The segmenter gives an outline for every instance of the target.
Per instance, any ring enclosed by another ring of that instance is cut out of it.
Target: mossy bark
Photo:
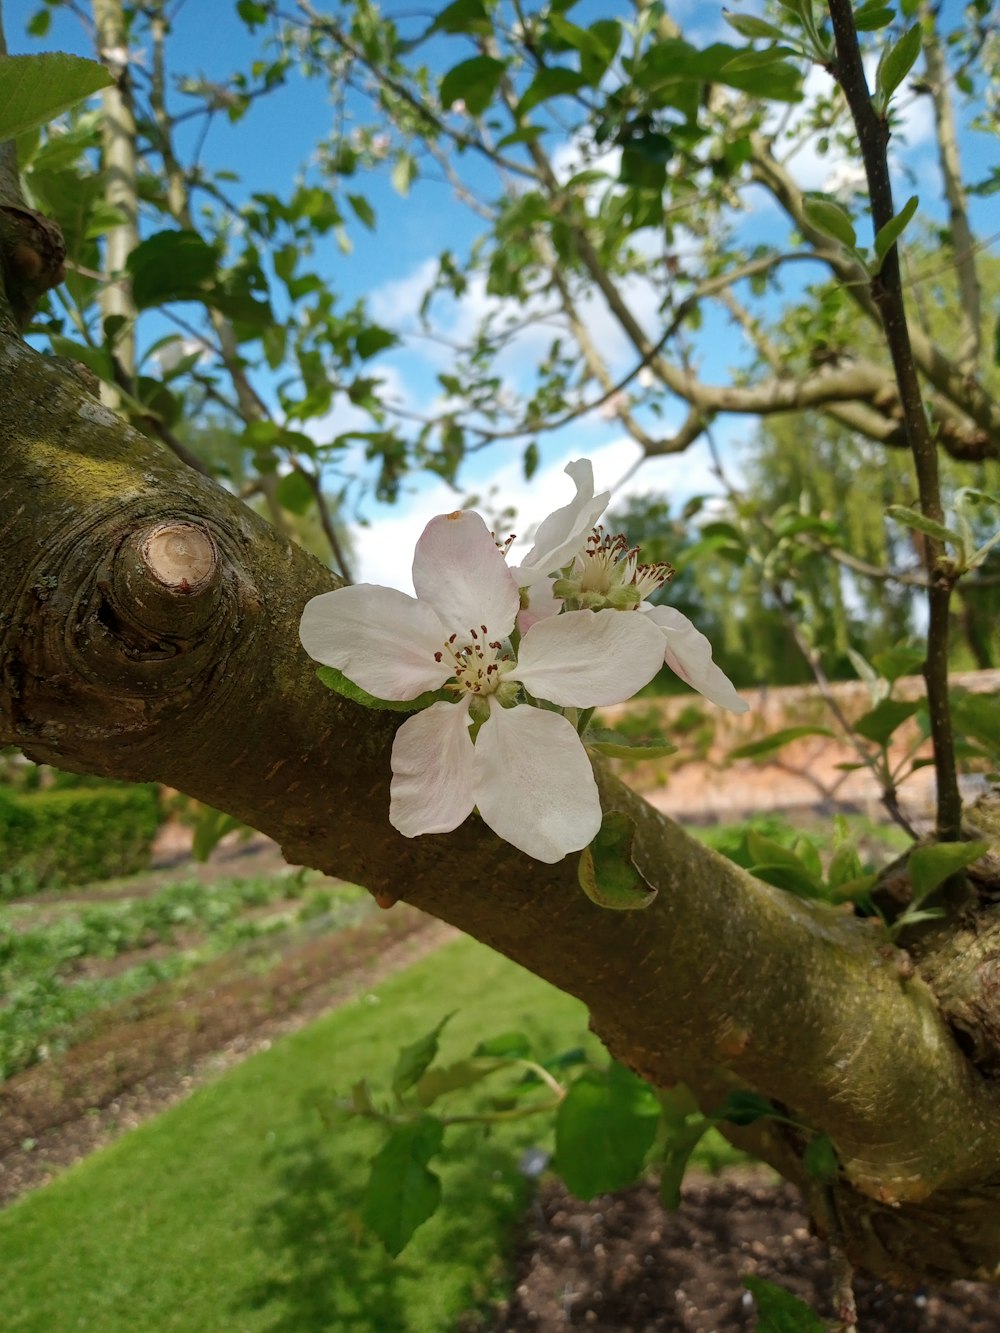
[[[574,857],[552,867],[531,861],[494,837],[474,816],[452,835],[405,840],[388,825],[389,750],[399,715],[368,713],[323,689],[298,642],[298,620],[306,600],[334,584],[330,573],[227,494],[124,425],[60,368],[10,337],[0,347],[0,744],[20,745],[31,758],[83,771],[170,784],[274,836],[290,859],[356,880],[378,893],[403,898],[457,925],[587,1003],[594,1028],[618,1057],[661,1086],[685,1078],[710,1108],[730,1086],[752,1086],[834,1141],[842,1170],[831,1194],[812,1183],[800,1164],[807,1135],[765,1124],[754,1145],[808,1192],[821,1223],[835,1217],[854,1258],[877,1272],[912,1278],[995,1277],[1000,1255],[1000,1092],[957,1042],[928,984],[870,923],[771,889],[701,846],[605,773],[600,775],[604,805],[629,811],[638,828],[637,857],[659,897],[638,914],[601,911],[579,891]]]

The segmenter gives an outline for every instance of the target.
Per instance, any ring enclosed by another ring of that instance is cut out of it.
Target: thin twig
[[[958,785],[948,691],[948,642],[950,598],[956,575],[939,538],[924,534],[925,565],[929,576],[927,650],[925,674],[937,788],[937,837],[943,841],[956,840],[960,834],[962,804]],[[913,457],[923,515],[940,524],[944,523],[936,445],[932,439],[911,344],[903,296],[897,247],[893,244],[870,288],[880,315],[897,382],[904,423]],[[893,219],[894,211],[887,157],[889,130],[886,116],[875,113],[865,74],[850,0],[828,0],[837,54],[833,71],[847,100],[856,128],[867,177],[875,234]]]

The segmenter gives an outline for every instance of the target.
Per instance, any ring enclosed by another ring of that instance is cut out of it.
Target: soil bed
[[[195,1088],[284,1035],[298,1029],[455,937],[452,929],[404,905],[323,938],[302,942],[262,972],[249,971],[246,959],[219,959],[177,984],[168,983],[97,1017],[95,1035],[47,1062],[32,1066],[0,1086],[0,1207],[51,1179],[57,1172],[189,1094]]]
[[[787,1288],[826,1318],[832,1318],[827,1247],[810,1234],[808,1221],[791,1186],[773,1183],[771,1174],[738,1169],[718,1178],[691,1179],[678,1213],[663,1211],[653,1186],[641,1186],[583,1204],[557,1184],[546,1185],[528,1216],[525,1235],[517,1251],[512,1299],[496,1307],[486,1324],[469,1321],[462,1333],[486,1328],[492,1333],[561,1333],[572,1328],[604,1333],[729,1333],[756,1328],[756,1310],[741,1281],[744,1274],[758,1276]],[[1000,1326],[1000,1290],[983,1284],[957,1283],[946,1289],[904,1293],[859,1274],[856,1279],[859,1333],[994,1333]]]

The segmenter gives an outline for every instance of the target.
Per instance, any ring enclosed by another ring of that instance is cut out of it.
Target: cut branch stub
[[[162,701],[176,683],[187,696],[190,683],[228,656],[225,641],[255,602],[236,561],[224,557],[224,533],[213,534],[208,525],[185,516],[167,517],[136,528],[116,544],[93,578],[82,580],[75,613],[67,621],[67,651],[77,671],[90,680],[142,693],[154,685]]]
[[[167,520],[158,523],[129,537],[120,549],[114,565],[113,580],[114,593],[137,623],[152,634],[166,634],[173,638],[191,636],[208,623],[218,606],[222,580],[222,566],[217,545],[207,527],[183,520]]]

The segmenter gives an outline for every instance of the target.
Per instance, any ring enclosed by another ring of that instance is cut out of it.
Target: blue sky
[[[446,246],[461,256],[478,230],[475,218],[455,205],[448,185],[428,179],[418,182],[404,203],[383,176],[370,175],[358,183],[377,212],[380,227],[374,236],[358,224],[349,228],[354,251],[347,257],[330,241],[318,251],[319,268],[347,302],[367,294],[377,318],[410,321],[433,259]],[[322,82],[293,75],[285,88],[257,103],[235,127],[219,115],[206,141],[203,158],[207,167],[235,170],[242,182],[226,187],[237,201],[258,190],[283,191],[330,127],[330,103]],[[530,487],[524,483],[519,454],[490,450],[471,461],[460,478],[466,490],[482,492],[495,485],[495,509],[511,502],[519,510],[517,529],[524,532],[553,505],[569,497],[560,470],[570,457],[594,456],[599,486],[612,485],[634,464],[638,448],[623,437],[621,427],[593,414],[541,442],[543,465]],[[260,57],[262,29],[251,37],[228,0],[186,0],[177,11],[171,45],[174,70],[218,81]],[[374,528],[357,536],[363,576],[380,581],[402,581],[387,564],[386,551],[408,549],[430,514],[455,507],[462,497],[432,477],[418,479],[398,505],[388,510],[370,500],[363,509]],[[704,490],[718,490],[704,443],[680,456],[647,463],[628,487],[632,490],[663,490],[679,499]],[[431,404],[439,390],[434,377],[443,364],[440,350],[421,341],[372,365],[386,370],[386,389],[422,406]],[[10,51],[57,49],[90,55],[89,38],[76,16],[58,8],[44,42],[25,36],[25,24],[39,6],[31,0],[7,0],[4,10]],[[906,159],[928,204],[939,191],[925,99],[914,99],[906,118]],[[740,337],[718,316],[700,366],[705,379],[722,380],[741,354]],[[683,24],[689,16],[697,40],[725,36],[720,6],[689,2],[670,9]],[[797,156],[797,174],[807,188],[822,188],[833,164],[808,148]],[[743,223],[744,237],[769,237],[778,221],[777,211],[760,200]],[[997,156],[985,135],[963,135],[965,161],[978,172]],[[623,346],[618,360],[614,328],[596,306],[592,322],[617,366],[628,368]],[[716,433],[726,449],[752,433],[753,423],[730,417],[721,422]],[[623,6],[583,1],[575,13],[577,21],[626,10]],[[973,212],[981,233],[990,231],[990,199]],[[385,11],[413,14],[413,6],[391,0]],[[667,420],[678,423],[683,414],[675,404]],[[342,409],[334,429],[345,429]],[[959,6],[951,0],[945,9],[957,14]]]

